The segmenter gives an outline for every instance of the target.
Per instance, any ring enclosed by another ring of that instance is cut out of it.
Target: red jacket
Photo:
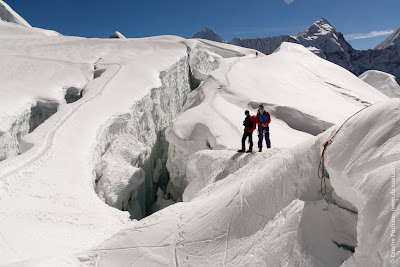
[[[250,117],[245,119],[244,125],[245,127],[245,131],[251,131],[251,132],[255,130],[256,128],[257,119],[256,116],[252,116]],[[247,122],[250,121],[250,123]]]

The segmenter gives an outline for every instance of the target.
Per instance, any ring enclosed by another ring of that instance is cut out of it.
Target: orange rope
[[[324,196],[326,193],[326,186],[325,167],[325,162],[324,164],[325,158],[325,153],[328,147],[333,141],[333,140],[345,124],[347,122],[354,116],[370,106],[366,106],[366,107],[362,109],[355,113],[346,120],[336,132],[335,132],[333,136],[324,143],[324,147],[322,152],[318,170],[318,176],[321,181],[321,194]],[[322,165],[322,169],[321,167]],[[324,183],[324,187],[323,185]],[[324,188],[324,192],[323,190]]]

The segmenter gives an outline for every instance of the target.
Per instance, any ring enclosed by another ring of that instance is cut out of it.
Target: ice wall
[[[21,115],[14,117],[9,117],[4,119],[12,121],[11,126],[12,127],[0,130],[0,161],[12,156],[18,155],[20,146],[21,137],[29,132],[30,111],[26,109]]]
[[[55,102],[38,100],[35,104],[31,106],[31,108],[23,111],[19,114],[1,119],[0,124],[9,125],[11,127],[4,127],[4,131],[0,129],[0,161],[4,160],[12,156],[17,156],[20,152],[20,148],[22,137],[27,134],[30,133],[51,116],[56,113],[59,103]]]
[[[18,114],[11,116],[0,118],[0,161],[4,160],[10,157],[20,154],[21,150],[22,137],[32,132],[40,125],[57,112],[60,105],[63,104],[61,99],[57,100],[37,99],[30,107]],[[63,94],[65,94],[64,98],[66,103],[69,104],[75,102],[81,98],[83,90],[76,87],[68,87]]]
[[[186,101],[188,93],[197,86],[200,79],[216,68],[211,59],[199,43],[194,49],[188,51],[188,55],[165,71],[160,73],[161,87],[151,89],[149,94],[134,105],[131,113],[122,115],[108,123],[104,128],[100,137],[95,169],[96,175],[96,191],[101,199],[110,205],[119,209],[129,211],[132,218],[139,219],[177,200],[174,196],[166,194],[169,181],[169,175],[165,166],[167,161],[168,153],[168,143],[165,137],[165,129],[180,112]]]

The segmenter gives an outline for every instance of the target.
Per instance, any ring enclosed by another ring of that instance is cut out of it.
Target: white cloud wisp
[[[368,33],[356,33],[348,34],[344,35],[345,38],[349,40],[352,40],[369,38],[386,35],[392,34],[394,30],[386,30],[384,31],[372,31]]]

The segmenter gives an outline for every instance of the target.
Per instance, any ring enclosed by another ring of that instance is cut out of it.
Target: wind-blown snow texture
[[[391,190],[400,182],[393,178],[400,167],[400,101],[392,100],[348,71],[315,55],[301,45],[285,42],[272,54],[255,56],[256,51],[211,41],[188,40],[173,36],[118,40],[106,40],[44,35],[35,29],[4,22],[0,24],[1,76],[0,135],[0,150],[5,156],[0,165],[0,263],[33,266],[362,266],[390,266],[392,225],[393,219],[399,220],[398,202],[392,200]],[[254,114],[260,103],[264,103],[272,118],[270,129],[273,148],[257,154],[238,154],[245,109]],[[349,116],[366,107],[344,125],[325,153],[328,176],[326,197],[321,195],[318,165],[323,145]],[[151,214],[139,221],[129,219]]]
[[[317,55],[349,70],[358,76],[368,70],[378,70],[389,73],[395,76],[398,82],[400,82],[400,68],[397,67],[400,65],[400,28],[395,31],[389,38],[380,44],[374,50],[354,50],[351,46],[345,39],[342,33],[336,31],[334,28],[326,19],[322,18],[300,33],[295,37],[287,36],[270,37],[253,39],[240,39],[234,38],[230,43],[235,45],[258,50],[265,54],[270,54],[283,42],[292,42],[301,44],[308,48]],[[207,39],[207,35],[198,38]]]

